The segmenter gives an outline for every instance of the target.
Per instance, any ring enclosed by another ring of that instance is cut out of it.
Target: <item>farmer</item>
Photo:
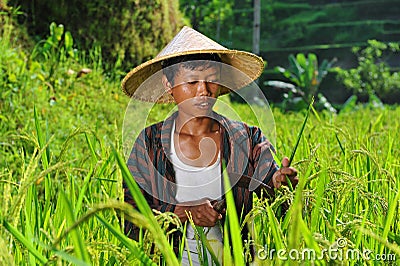
[[[171,102],[177,104],[177,111],[163,121],[145,128],[136,139],[128,160],[128,168],[139,185],[150,207],[158,211],[175,213],[184,224],[191,218],[195,225],[203,227],[212,250],[207,250],[207,259],[198,253],[195,235],[197,230],[188,223],[186,234],[188,243],[183,254],[182,265],[189,264],[187,250],[190,250],[190,257],[194,265],[199,264],[201,258],[211,260],[211,251],[221,262],[223,237],[221,223],[224,218],[224,196],[225,192],[222,174],[225,170],[229,177],[238,216],[243,218],[252,209],[252,192],[260,193],[260,187],[270,188],[267,192],[273,196],[273,188],[278,188],[289,180],[294,187],[297,183],[297,171],[290,166],[286,156],[282,161],[282,169],[278,167],[271,153],[275,150],[259,128],[250,126],[242,122],[234,121],[213,111],[213,107],[219,96],[237,90],[253,81],[263,72],[263,60],[254,54],[241,51],[229,50],[189,27],[184,27],[162,51],[153,59],[140,65],[127,74],[122,83],[122,89],[128,96],[145,101],[158,103]],[[125,201],[136,206],[130,193],[124,184]],[[126,232],[132,236],[133,228],[127,225]]]

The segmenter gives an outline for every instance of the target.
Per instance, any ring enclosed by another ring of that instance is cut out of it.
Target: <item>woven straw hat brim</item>
[[[232,50],[198,50],[196,51],[186,51],[188,52],[174,54],[162,57],[155,58],[140,65],[129,72],[122,81],[122,90],[127,96],[135,98],[139,100],[148,102],[167,103],[174,102],[172,96],[164,92],[162,86],[146,90],[141,90],[141,94],[135,94],[135,93],[139,86],[143,83],[150,77],[162,69],[161,63],[163,60],[183,55],[205,53],[214,53],[219,54],[223,62],[239,70],[248,76],[248,79],[236,82],[236,87],[228,88],[223,87],[220,94],[222,95],[228,93],[232,90],[240,89],[256,79],[261,75],[264,67],[264,63],[262,59],[254,54],[242,51]]]
[[[222,62],[243,73],[247,77],[243,79],[243,75],[232,75],[231,80],[228,87],[221,86],[221,94],[229,93],[230,91],[239,89],[247,85],[260,76],[264,68],[264,63],[261,57],[251,53],[243,51],[231,50],[226,48],[198,32],[190,28],[185,26],[155,58],[144,63],[138,66],[132,70],[126,75],[121,84],[123,92],[128,96],[144,101],[162,103],[174,102],[173,97],[166,92],[161,83],[149,82],[151,86],[138,90],[141,85],[154,74],[159,73],[162,68],[161,64],[164,60],[184,55],[197,54],[218,54]],[[241,76],[241,78],[235,78],[235,76]]]

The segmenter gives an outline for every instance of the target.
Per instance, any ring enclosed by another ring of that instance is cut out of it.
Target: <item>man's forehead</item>
[[[181,80],[202,80],[212,78],[219,78],[219,71],[214,68],[209,68],[207,69],[201,70],[197,70],[183,69],[177,73],[177,79],[179,76]]]
[[[184,63],[179,63],[179,72],[186,73],[209,73],[207,74],[214,73],[219,73],[221,67],[217,65],[219,64],[214,62],[209,62],[193,63],[187,64],[187,62],[182,62]]]

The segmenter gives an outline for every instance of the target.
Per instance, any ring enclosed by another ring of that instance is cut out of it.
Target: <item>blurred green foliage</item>
[[[119,0],[110,2],[105,0],[85,1],[72,0],[54,1],[24,0],[11,0],[8,5],[19,6],[26,14],[25,18],[19,17],[20,22],[25,24],[30,34],[36,36],[38,41],[44,38],[43,34],[47,31],[48,25],[53,22],[64,25],[73,35],[80,50],[88,50],[95,46],[101,46],[103,59],[127,70],[155,56],[180,29],[185,23],[184,19],[179,10],[178,0],[161,0],[143,1],[133,0],[123,1]]]
[[[357,95],[364,98],[371,98],[378,97],[386,102],[393,103],[400,98],[400,72],[392,71],[386,62],[387,60],[400,52],[399,43],[392,43],[386,44],[376,40],[368,40],[368,46],[364,48],[358,47],[353,47],[353,53],[357,56],[358,66],[354,68],[348,69],[336,68],[339,78],[347,88]]]
[[[34,148],[28,140],[34,127],[33,112],[35,106],[45,122],[47,134],[46,140],[52,135],[58,136],[52,143],[60,148],[62,143],[67,141],[69,135],[76,131],[78,135],[81,128],[90,128],[94,135],[109,136],[115,135],[115,126],[120,122],[114,114],[124,109],[128,100],[119,89],[119,79],[112,79],[105,74],[105,65],[102,61],[101,49],[93,49],[86,53],[70,47],[71,43],[61,38],[61,28],[52,23],[53,30],[31,50],[27,50],[18,45],[17,39],[12,38],[14,28],[7,24],[5,30],[0,39],[0,98],[0,126],[2,149],[0,153],[0,168],[18,171],[21,154],[32,153]],[[53,161],[61,160],[61,150],[52,150],[57,154]],[[74,152],[86,154],[85,148],[78,148]],[[27,143],[22,151],[15,143]],[[98,100],[100,98],[106,100],[107,104]],[[51,41],[51,45],[47,42]]]
[[[310,0],[306,1],[266,0],[260,2],[261,15],[260,32],[260,54],[268,63],[268,67],[259,81],[274,80],[279,76],[273,69],[277,66],[289,67],[286,59],[290,54],[305,53],[313,53],[322,58],[338,58],[337,65],[345,69],[350,67],[357,63],[351,52],[353,46],[367,46],[368,39],[377,39],[383,42],[398,42],[400,38],[400,21],[398,17],[400,10],[399,0],[369,1],[352,0],[348,1]],[[181,9],[191,21],[192,25],[205,34],[217,40],[226,47],[250,51],[252,50],[253,18],[253,9],[254,1],[248,0],[222,0],[217,5],[214,1],[194,0],[180,0]],[[321,83],[321,89],[330,102],[343,103],[348,96],[345,87],[332,76],[336,74],[332,72],[327,82]],[[273,90],[265,90],[266,97],[276,102],[284,99],[281,93]],[[398,59],[387,62],[389,67],[399,67]],[[400,99],[394,93],[390,99]]]

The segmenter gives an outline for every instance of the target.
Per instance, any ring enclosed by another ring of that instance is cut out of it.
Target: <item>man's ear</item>
[[[167,93],[172,95],[172,85],[168,80],[165,74],[164,76],[163,74],[162,79],[162,83],[164,87],[164,88]]]

